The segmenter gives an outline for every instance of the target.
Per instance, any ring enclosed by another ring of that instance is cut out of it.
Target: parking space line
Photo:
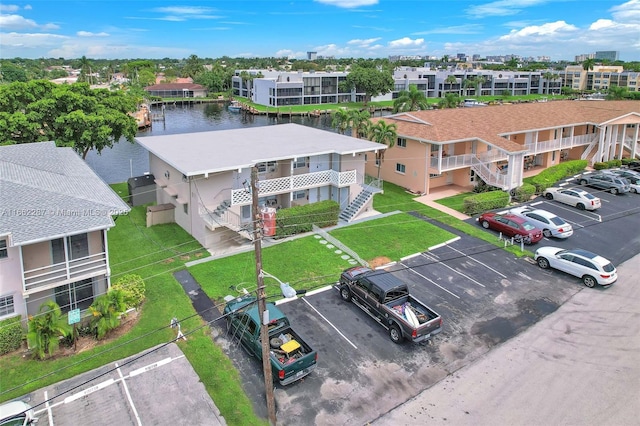
[[[466,275],[466,274],[462,273],[451,267],[447,265],[443,262],[439,262],[439,264],[464,277],[482,287],[486,287],[483,284]],[[426,254],[423,254],[424,257],[430,260],[434,261],[438,260]]]
[[[46,389],[44,392],[45,404],[45,408],[47,412],[49,424],[49,426],[54,426],[54,425],[51,406],[49,403],[48,391]]]
[[[572,212],[580,216],[593,220],[597,220],[598,222],[602,222],[601,216],[599,214],[593,213],[592,214],[598,217],[596,218],[580,213],[580,211],[575,208],[571,209],[572,208],[565,207],[559,203],[549,203],[549,204],[562,209],[568,211]]]
[[[458,299],[460,299],[460,297],[447,289],[441,286],[429,278],[419,273],[412,268],[404,264],[402,264],[406,269],[415,274],[428,281],[437,287],[438,287]]]
[[[474,261],[488,269],[494,272],[504,278],[508,278],[503,274],[484,263],[474,258],[470,255],[467,255],[461,251],[451,246],[447,246],[453,250]]]
[[[312,305],[305,299],[307,298],[302,298],[303,301],[310,307],[323,319],[343,338],[355,349],[357,349],[357,346],[353,343],[339,330],[322,314]]]
[[[120,377],[120,380],[125,391],[127,398],[132,409],[138,425],[141,426],[141,421],[139,415],[131,397],[126,381],[122,373],[120,368],[117,363],[115,363],[116,369]],[[168,359],[171,360],[171,358]]]
[[[82,397],[86,396],[99,390],[107,387],[115,383],[115,379],[109,379],[103,382],[102,382],[97,385],[90,387],[82,391],[76,393],[69,396],[64,399],[64,403],[67,404],[76,400]]]

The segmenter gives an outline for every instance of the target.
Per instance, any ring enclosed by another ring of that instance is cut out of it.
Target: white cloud
[[[348,45],[355,45],[357,46],[366,47],[379,40],[381,39],[379,38],[372,38],[368,39],[354,39],[347,42]]]
[[[378,0],[313,0],[319,3],[325,4],[342,8],[355,8],[363,6],[368,6],[378,4]]]
[[[15,5],[0,4],[0,13],[3,12],[15,12],[19,10],[20,8],[19,6]]]
[[[500,37],[500,40],[505,41],[509,41],[523,39],[534,36],[553,36],[557,34],[569,33],[573,33],[579,30],[575,25],[568,24],[564,21],[555,21],[557,22],[543,24],[538,26],[530,26],[517,30],[513,30],[508,34]]]
[[[617,6],[612,7],[610,10],[615,20],[625,22],[635,23],[640,22],[640,0],[632,0]]]
[[[43,30],[52,30],[59,29],[59,26],[51,23],[47,24],[38,24],[34,21],[30,19],[27,19],[22,16],[18,15],[0,15],[0,27],[4,30],[34,30],[38,29]]]
[[[109,36],[109,34],[105,32],[96,33],[84,31],[79,31],[75,34],[80,37],[105,37]]]
[[[498,0],[486,4],[470,6],[465,11],[470,17],[477,18],[484,18],[488,16],[506,16],[518,14],[524,8],[535,6],[549,2],[549,0]]]
[[[435,28],[433,29],[415,32],[411,35],[418,35],[441,34],[477,34],[482,32],[484,26],[477,24],[466,24],[464,25]]]
[[[405,37],[400,39],[391,41],[388,43],[389,47],[394,48],[412,47],[421,46],[425,43],[423,38],[419,38],[414,40],[409,38],[410,37]]]
[[[286,49],[281,49],[274,54],[274,56],[280,58],[285,57],[288,59],[304,59],[307,57],[306,52],[296,52],[292,50]]]

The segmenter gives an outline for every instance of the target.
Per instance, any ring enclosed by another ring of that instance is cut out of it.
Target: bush
[[[606,162],[596,162],[595,164],[594,162],[593,168],[596,170],[601,170],[609,168]]]
[[[120,325],[120,316],[126,309],[126,305],[124,302],[124,296],[122,291],[113,289],[96,298],[89,308],[91,315],[90,326],[95,331],[97,339],[101,339],[110,331],[116,328]]]
[[[17,316],[1,321],[0,322],[0,355],[3,355],[12,351],[19,349],[22,343],[24,333],[21,324],[21,316]]]
[[[127,309],[140,307],[145,298],[145,283],[141,276],[134,274],[129,274],[122,277],[112,284],[111,289],[122,291],[124,298],[124,302]]]
[[[620,167],[623,163],[623,160],[622,160],[615,159],[604,162],[600,162],[594,163],[594,166],[593,166],[595,170],[600,170]]]
[[[523,185],[513,190],[513,195],[512,200],[518,202],[525,202],[531,199],[531,198],[536,192],[536,188],[533,184],[525,183]]]
[[[535,186],[536,193],[541,193],[546,189],[554,184],[558,181],[567,177],[572,176],[583,171],[587,166],[587,160],[573,160],[571,161],[564,162],[546,169],[537,175],[527,180],[527,182]]]
[[[340,212],[338,203],[332,200],[326,200],[315,203],[278,210],[276,214],[276,237],[280,238],[306,232],[311,232],[314,224],[319,227],[335,226],[338,222],[338,217]]]
[[[52,356],[58,349],[61,337],[64,338],[71,333],[71,328],[68,324],[66,316],[63,315],[58,304],[51,300],[41,304],[37,316],[29,316],[27,339],[29,347],[33,352],[34,358],[43,359],[47,356]]]
[[[492,191],[466,197],[463,201],[464,214],[471,215],[507,206],[509,202],[509,194],[503,191]]]

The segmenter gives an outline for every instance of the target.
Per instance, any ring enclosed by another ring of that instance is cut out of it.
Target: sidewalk
[[[469,192],[471,188],[467,188],[455,185],[449,185],[444,187],[434,189],[427,195],[421,196],[414,199],[416,201],[448,214],[461,220],[466,220],[471,217],[464,214],[438,203],[435,200],[441,199],[460,194],[460,193]]]

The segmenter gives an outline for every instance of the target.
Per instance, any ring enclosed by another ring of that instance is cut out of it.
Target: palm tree
[[[616,85],[612,85],[608,90],[608,92],[606,98],[608,100],[621,100],[626,98],[628,93],[628,89],[625,87],[621,87]]]
[[[30,348],[33,352],[35,357],[42,359],[47,355],[51,356],[57,349],[59,345],[59,337],[65,337],[69,335],[72,330],[65,320],[64,322],[60,306],[51,299],[41,305],[37,315],[29,318],[28,327],[27,340]]]
[[[383,120],[379,120],[373,125],[371,127],[369,134],[369,140],[378,143],[386,145],[387,148],[391,148],[395,145],[397,138],[397,125],[394,123],[389,124]],[[376,157],[378,168],[378,181],[380,178],[380,171],[381,165],[384,159],[385,148],[377,151]]]
[[[449,75],[445,80],[445,85],[448,84],[449,86],[448,90],[451,91],[452,89],[452,85],[457,83],[458,82],[456,77],[453,75]],[[447,90],[445,87],[445,91]]]
[[[80,66],[81,74],[88,83],[91,84],[91,75],[92,77],[91,65],[90,61],[85,57],[87,56],[82,56],[80,59]],[[88,74],[87,72],[88,69]]]
[[[444,98],[441,99],[438,103],[438,107],[442,109],[447,108],[457,108],[460,103],[460,97],[455,93],[446,93]]]
[[[346,131],[350,124],[350,120],[351,118],[348,110],[340,108],[340,109],[333,111],[332,118],[331,127],[336,128],[340,134],[345,134]]]
[[[126,310],[126,306],[124,302],[124,294],[121,290],[113,289],[95,299],[89,309],[92,315],[90,323],[91,328],[95,330],[97,339],[101,339],[110,331],[120,325],[120,315]]]
[[[583,70],[588,71],[592,71],[594,68],[595,63],[595,59],[593,58],[587,58],[589,59],[585,59],[582,64],[583,68]]]
[[[353,130],[354,136],[358,138],[365,137],[369,132],[369,128],[371,125],[370,117],[370,113],[366,110],[351,109],[347,111],[349,119],[349,123]]]
[[[393,113],[398,112],[422,110],[429,108],[426,97],[423,92],[417,89],[418,86],[411,84],[408,91],[404,90],[400,92],[398,98],[394,102]]]

